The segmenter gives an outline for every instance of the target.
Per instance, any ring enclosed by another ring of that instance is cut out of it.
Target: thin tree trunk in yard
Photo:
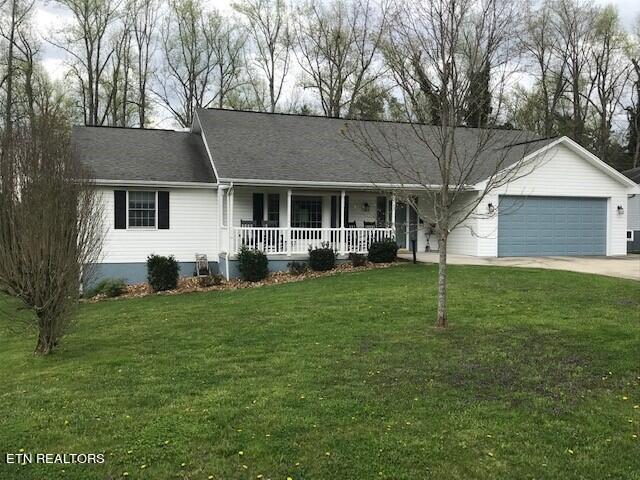
[[[439,240],[439,261],[438,284],[438,314],[436,326],[440,328],[447,328],[447,247],[447,234],[441,234]]]
[[[37,344],[35,349],[34,354],[39,355],[43,355],[41,356],[48,355],[52,351],[55,345],[52,340],[45,332],[41,331],[39,334]]]

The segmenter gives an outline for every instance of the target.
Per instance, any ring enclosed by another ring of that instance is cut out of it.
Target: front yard
[[[15,303],[0,299],[0,447],[4,452],[106,453],[105,465],[8,465],[0,460],[0,478],[42,478],[262,479],[573,478],[640,478],[640,282],[566,272],[482,267],[450,267],[450,327],[446,332],[433,329],[436,305],[436,267],[409,265],[254,289],[153,297],[82,305],[80,320],[57,353],[45,359],[31,356],[36,335],[15,322]]]

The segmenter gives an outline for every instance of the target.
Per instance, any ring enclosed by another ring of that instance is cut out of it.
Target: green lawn
[[[105,466],[5,465],[0,458],[0,478],[110,479],[119,477],[158,479],[285,479],[562,478],[640,478],[640,425],[640,355],[640,283],[568,272],[478,267],[450,267],[450,329],[441,332],[433,327],[436,301],[436,266],[404,266],[255,289],[112,301],[82,305],[80,319],[57,353],[47,358],[33,358],[34,333],[15,326],[14,302],[0,301],[0,450],[8,452],[106,452]]]

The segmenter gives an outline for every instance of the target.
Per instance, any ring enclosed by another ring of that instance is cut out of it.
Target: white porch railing
[[[393,228],[330,228],[242,227],[233,227],[232,246],[232,253],[237,253],[242,246],[263,251],[267,254],[307,254],[309,249],[319,248],[326,243],[340,254],[357,253],[363,254],[367,252],[370,244],[393,236]]]

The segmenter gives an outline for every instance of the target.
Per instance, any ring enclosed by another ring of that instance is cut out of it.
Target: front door
[[[407,204],[403,202],[396,202],[395,219],[395,226],[396,230],[395,235],[397,245],[401,248],[407,248]]]

